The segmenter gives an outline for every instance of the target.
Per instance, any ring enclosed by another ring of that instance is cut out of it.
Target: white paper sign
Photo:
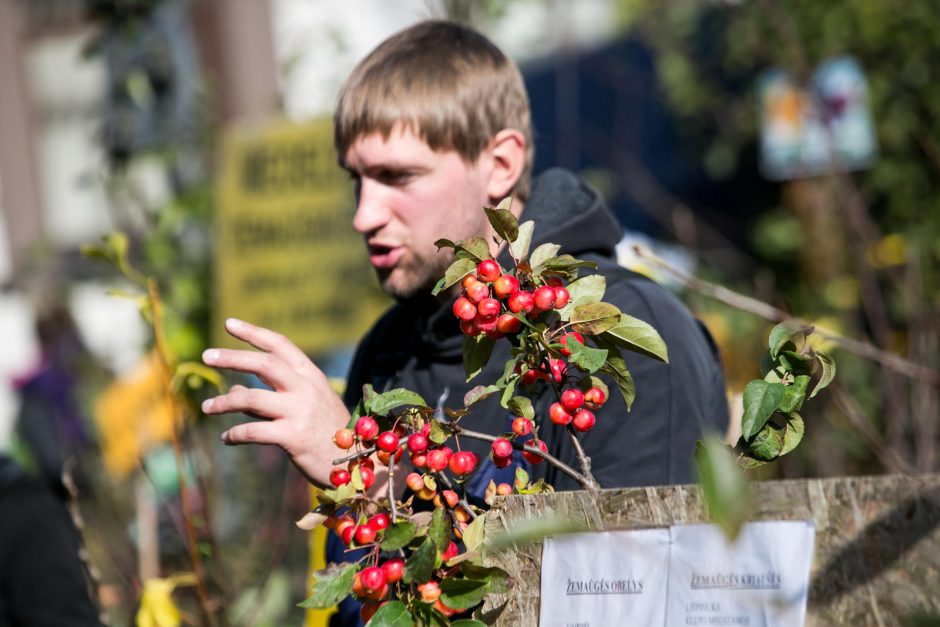
[[[718,528],[712,525],[682,525],[671,527],[672,540],[668,597],[667,625],[775,626],[798,626],[804,623],[815,532],[813,523],[805,521],[769,521],[746,524],[733,545],[729,544]]]
[[[665,625],[665,614],[670,534],[668,529],[642,530],[575,534],[545,539],[542,561],[540,627],[600,627],[614,625]]]
[[[812,521],[770,521],[746,523],[734,544],[730,544],[715,525],[677,525],[670,528],[575,534],[545,539],[542,561],[540,627],[583,627],[615,625],[672,626],[799,626],[804,624],[815,533]]]

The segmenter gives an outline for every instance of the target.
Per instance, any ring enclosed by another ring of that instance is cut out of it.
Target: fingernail
[[[204,362],[208,364],[214,362],[218,359],[220,355],[220,351],[216,349],[208,349],[203,352],[202,357]]]
[[[227,444],[228,431],[226,431],[222,433],[220,437],[222,442],[226,444]]]
[[[234,330],[239,328],[244,324],[241,320],[234,318],[228,318],[226,321],[226,328]]]
[[[206,413],[211,411],[212,407],[214,403],[214,399],[207,399],[202,402],[201,407],[202,411]]]

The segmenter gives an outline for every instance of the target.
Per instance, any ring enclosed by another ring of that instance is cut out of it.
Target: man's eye
[[[400,171],[389,171],[381,171],[376,177],[377,180],[386,185],[395,186],[407,183],[411,177],[411,173]]]

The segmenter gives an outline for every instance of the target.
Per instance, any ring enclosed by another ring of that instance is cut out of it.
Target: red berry
[[[417,454],[413,453],[410,456],[411,464],[418,468],[424,468],[427,463],[427,457],[426,453],[421,453]]]
[[[458,548],[456,544],[452,541],[448,544],[448,548],[441,554],[442,561],[445,562],[454,557],[458,554]]]
[[[532,422],[528,419],[522,416],[514,418],[512,425],[512,431],[519,436],[525,436],[532,432]]]
[[[570,423],[573,418],[572,414],[560,403],[556,402],[551,405],[549,409],[549,417],[554,424],[564,426]]]
[[[490,318],[498,316],[500,312],[500,306],[499,301],[493,298],[487,297],[480,301],[477,307],[479,315],[486,318]]]
[[[350,472],[342,468],[334,468],[331,472],[329,478],[331,484],[337,487],[344,485],[350,482],[351,478]]]
[[[584,343],[584,339],[583,335],[577,332],[570,332],[565,334],[560,338],[560,342],[562,346],[559,350],[560,353],[565,356],[570,356],[571,352],[567,347],[567,341],[569,337],[575,339],[579,343],[583,345]]]
[[[498,468],[506,468],[512,463],[513,459],[511,455],[503,457],[495,456],[492,459],[494,465]]]
[[[555,289],[549,286],[542,286],[535,291],[534,296],[534,304],[536,309],[543,311],[551,309],[554,307],[555,299]]]
[[[371,566],[362,570],[359,574],[362,587],[366,594],[371,594],[379,590],[385,585],[387,580],[386,575],[382,568],[375,566]]]
[[[376,445],[379,450],[385,451],[390,453],[396,451],[399,445],[399,438],[393,431],[386,431],[379,434],[376,441]]]
[[[562,287],[554,287],[555,297],[555,301],[554,305],[556,309],[560,309],[566,306],[570,300],[570,294],[566,288]]]
[[[597,387],[591,387],[585,394],[585,402],[594,407],[600,407],[606,402],[606,397],[602,389]]]
[[[347,466],[347,469],[351,472],[357,467],[363,467],[371,469],[369,470],[374,470],[374,464],[371,458],[367,457],[360,457],[350,461]]]
[[[355,433],[364,441],[371,441],[379,434],[379,427],[376,421],[371,416],[361,416],[357,421],[355,425]]]
[[[401,460],[403,454],[404,448],[398,448],[394,453],[390,453],[386,451],[380,450],[376,454],[378,459],[382,464],[386,466],[390,465],[390,461],[391,463],[394,458],[394,464]]]
[[[507,457],[512,455],[513,449],[512,444],[507,438],[497,438],[491,446],[494,457]]]
[[[445,452],[439,449],[435,449],[427,452],[427,465],[432,471],[439,472],[445,469],[448,464],[448,457]]]
[[[415,492],[422,490],[425,486],[424,480],[421,475],[415,472],[413,472],[406,476],[405,482],[408,488]]]
[[[498,298],[502,299],[510,295],[519,290],[519,281],[513,275],[502,275],[494,282],[493,287],[494,292]]]
[[[355,520],[349,515],[342,515],[336,519],[334,526],[334,530],[337,534],[341,536],[343,531],[348,528],[355,528],[356,524]]]
[[[444,490],[441,494],[444,500],[448,507],[453,508],[457,505],[459,501],[459,497],[455,491],[451,490]]]
[[[463,288],[467,289],[473,284],[477,282],[477,278],[472,274],[468,274],[462,279],[461,283]]]
[[[581,390],[574,388],[563,391],[560,402],[568,412],[573,412],[582,406],[584,402],[584,394]]]
[[[353,539],[356,529],[355,523],[353,525],[345,527],[340,531],[340,537],[342,541],[346,546],[350,545]]]
[[[460,326],[461,332],[465,335],[473,337],[479,335],[480,331],[474,320],[460,320]]]
[[[512,494],[512,486],[507,483],[501,483],[496,486],[496,492],[498,495],[505,496]]]
[[[376,603],[366,602],[361,605],[361,607],[359,611],[361,620],[363,624],[367,624],[384,603]]]
[[[512,313],[529,313],[534,307],[535,303],[533,294],[530,292],[520,290],[510,295],[506,305]]]
[[[374,528],[377,532],[388,528],[390,521],[389,516],[383,512],[379,512],[371,517],[367,523]]]
[[[487,282],[492,282],[497,280],[501,275],[500,269],[497,263],[492,259],[488,259],[480,262],[477,267],[477,277],[481,280]]]
[[[596,419],[594,413],[585,409],[580,409],[575,415],[573,419],[572,425],[574,429],[580,432],[585,432],[594,427]]]
[[[375,480],[375,474],[374,469],[370,466],[361,465],[359,469],[360,475],[365,490],[367,490],[374,484]]]
[[[561,278],[556,276],[552,276],[554,277],[550,277],[546,280],[546,284],[552,287],[563,287],[563,282]]]
[[[376,531],[370,524],[364,524],[356,527],[354,537],[357,544],[362,545],[371,544],[375,539],[376,535]]]
[[[552,375],[556,383],[561,383],[565,373],[566,365],[564,360],[558,359],[550,359],[549,364]]]
[[[439,584],[435,581],[430,581],[423,584],[419,584],[417,588],[424,602],[429,603],[433,603],[438,600],[441,594],[441,590]]]
[[[497,320],[499,319],[495,316],[491,317],[485,317],[478,314],[474,321],[474,323],[479,330],[485,332],[491,332],[496,330]]]
[[[475,455],[471,452],[467,451],[457,451],[449,460],[448,466],[452,473],[460,477],[470,474],[475,469],[477,460]]]
[[[333,440],[337,447],[346,450],[352,447],[354,443],[355,433],[350,429],[346,428],[342,428],[337,430],[333,437]]]
[[[484,283],[478,281],[466,288],[466,296],[472,303],[479,303],[483,300],[489,297],[490,293],[489,287]]]
[[[500,315],[496,322],[496,329],[503,334],[511,334],[519,331],[522,326],[522,322],[510,313]]]
[[[421,453],[426,451],[428,447],[428,440],[427,436],[421,433],[414,433],[407,439],[407,445],[410,452],[415,453]]]
[[[462,320],[472,320],[476,315],[476,305],[465,297],[462,296],[457,298],[453,306],[453,312],[456,317]]]
[[[387,583],[393,584],[399,581],[403,578],[404,562],[403,558],[392,558],[383,563],[381,567],[385,574]]]
[[[523,451],[523,456],[527,462],[534,465],[542,462],[543,458],[535,453],[527,451]],[[540,440],[537,444],[531,441],[527,443],[527,446],[536,446],[544,452],[547,452],[547,446],[544,441]]]
[[[524,385],[530,385],[535,383],[535,381],[539,379],[541,374],[543,374],[538,371],[533,369],[529,370],[522,374],[521,379],[521,383]]]

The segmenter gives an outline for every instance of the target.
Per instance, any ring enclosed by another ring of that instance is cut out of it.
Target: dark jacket
[[[610,381],[611,398],[598,413],[595,428],[579,437],[593,464],[593,473],[603,488],[684,483],[694,481],[693,460],[694,443],[709,429],[723,433],[729,420],[723,375],[715,346],[707,332],[672,294],[657,284],[616,264],[614,251],[622,230],[597,193],[568,171],[550,170],[538,178],[520,221],[535,220],[532,249],[544,241],[561,245],[561,251],[598,264],[598,272],[606,277],[608,287],[603,300],[652,325],[663,336],[669,355],[668,365],[632,352],[622,352],[636,386],[636,399],[629,414],[615,385]],[[475,385],[494,383],[501,375],[510,347],[509,341],[498,341],[486,369],[467,384],[462,363],[462,335],[449,303],[442,305],[427,296],[393,306],[360,343],[351,368],[346,398],[350,406],[358,401],[363,383],[371,383],[379,390],[402,386],[421,394],[429,404],[462,408],[464,394]],[[534,401],[541,420],[540,434],[554,455],[577,469],[576,459],[565,429],[547,421],[548,406],[555,400],[547,385],[540,383]],[[509,431],[512,415],[500,406],[498,396],[480,402],[460,423],[467,428],[494,434]],[[498,471],[488,459],[488,443],[464,439],[460,446],[476,451],[483,461],[482,470],[468,486],[470,492],[480,496],[490,478],[509,482],[513,470]],[[574,480],[543,462],[529,471],[561,490],[580,488]],[[503,267],[512,267],[509,258],[499,260]]]

